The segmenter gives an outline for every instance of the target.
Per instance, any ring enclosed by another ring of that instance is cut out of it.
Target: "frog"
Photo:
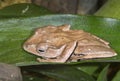
[[[30,53],[38,56],[37,61],[42,62],[57,62],[61,63],[70,62],[77,62],[79,60],[93,59],[100,58],[104,58],[116,56],[118,54],[109,46],[109,42],[100,38],[100,37],[94,35],[81,29],[77,30],[78,29],[71,29],[71,25],[67,24],[63,24],[58,26],[50,25],[45,26],[36,28],[32,36],[30,37],[24,42],[23,47],[24,50]]]

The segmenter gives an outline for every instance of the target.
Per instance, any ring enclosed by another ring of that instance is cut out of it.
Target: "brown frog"
[[[23,46],[24,50],[25,50],[30,53],[34,54],[38,56],[40,56],[43,58],[38,58],[36,59],[40,62],[61,62],[76,61],[80,59],[89,59],[96,58],[111,57],[117,55],[115,51],[111,49],[108,42],[96,36],[82,30],[70,30],[70,25],[52,26],[53,25],[49,26],[41,27],[37,29],[36,29],[34,34],[25,42]]]

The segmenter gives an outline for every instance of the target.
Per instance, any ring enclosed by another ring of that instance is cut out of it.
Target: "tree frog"
[[[83,59],[101,58],[108,57],[116,56],[118,54],[109,46],[109,42],[106,41],[98,37],[87,32],[83,30],[71,30],[70,28],[71,26],[66,24],[65,25],[55,26],[51,25],[43,27],[37,28],[34,33],[31,37],[27,39],[23,45],[24,50],[28,52],[36,55],[41,57],[43,58],[38,58],[36,59],[40,62],[58,62],[62,63],[71,61],[75,61]]]

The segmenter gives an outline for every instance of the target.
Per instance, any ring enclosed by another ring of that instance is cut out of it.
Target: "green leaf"
[[[16,64],[20,66],[27,65],[43,64],[45,63],[39,63],[36,61],[36,57],[38,56],[35,56],[32,54],[25,52],[22,47],[23,44],[26,39],[30,37],[33,32],[34,29],[40,27],[48,25],[55,25],[70,24],[72,27],[72,29],[81,29],[91,33],[98,36],[103,39],[110,42],[110,46],[119,54],[117,56],[110,58],[93,59],[89,60],[83,60],[79,62],[75,62],[77,63],[86,62],[120,62],[120,49],[119,51],[120,45],[120,31],[119,33],[120,27],[120,20],[113,19],[109,18],[104,18],[92,16],[84,16],[72,15],[68,14],[66,15],[49,15],[37,17],[25,18],[20,18],[4,19],[0,20],[0,58],[0,62]]]
[[[19,17],[26,17],[37,16],[49,14],[53,13],[51,12],[45,8],[40,6],[35,5],[35,4],[26,3],[22,3],[20,4],[16,4],[9,6],[6,7],[0,10],[0,18],[6,18]]]
[[[114,77],[112,81],[120,81],[120,69]]]
[[[88,74],[93,76],[96,70],[100,68],[99,67],[102,65],[99,63],[94,63],[90,62],[92,63],[82,63],[78,66],[76,67],[79,69],[87,73]]]
[[[24,75],[23,77],[23,81],[49,81],[47,80],[42,77],[41,78],[39,77],[32,76],[28,75]]]
[[[68,65],[70,66],[60,65],[41,65],[43,66],[38,66],[34,67],[36,66],[30,67],[25,68],[28,70],[29,70],[39,73],[44,74],[42,75],[47,75],[47,76],[60,81],[96,81],[92,78],[94,77],[92,77],[86,73],[82,71],[78,68],[74,66]]]
[[[109,65],[107,65],[101,72],[99,75],[99,76],[97,80],[98,81],[107,81],[107,74]]]
[[[120,0],[109,0],[101,7],[103,8],[100,8],[97,12],[96,14],[95,12],[95,15],[100,16],[106,17],[110,17],[120,19],[120,13],[119,15],[120,11],[120,4],[119,6]]]

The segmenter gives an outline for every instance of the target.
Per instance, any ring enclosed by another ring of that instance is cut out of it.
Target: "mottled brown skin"
[[[116,52],[110,48],[109,43],[104,40],[99,38],[96,36],[86,32],[82,30],[70,30],[70,25],[63,25],[59,26],[49,26],[43,27],[36,29],[36,30],[33,36],[28,39],[24,44],[23,47],[26,51],[31,53],[43,57],[41,58],[37,58],[38,61],[43,62],[62,62],[73,61],[77,61],[79,59],[87,59],[96,58],[111,57],[116,55]]]

